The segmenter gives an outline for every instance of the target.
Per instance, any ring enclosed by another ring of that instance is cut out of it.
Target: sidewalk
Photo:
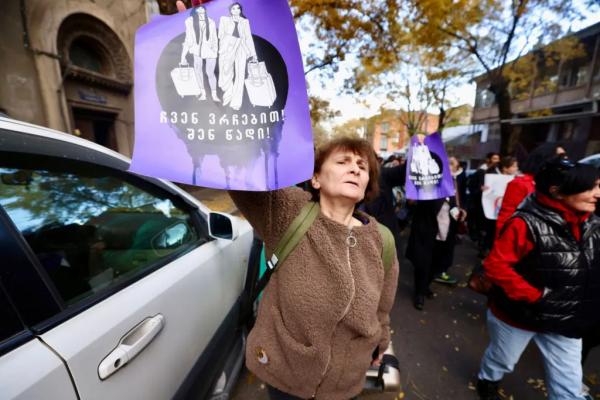
[[[369,394],[361,395],[362,400],[391,400],[395,399],[418,400],[438,399],[443,400],[465,400],[478,399],[474,388],[479,361],[487,344],[487,335],[485,325],[486,298],[465,288],[466,278],[473,264],[478,262],[475,246],[467,238],[456,250],[455,265],[449,272],[461,280],[458,286],[451,287],[434,283],[431,288],[436,292],[436,299],[426,301],[424,312],[415,310],[411,302],[413,271],[412,265],[405,259],[401,260],[401,273],[395,306],[392,311],[392,337],[401,368],[402,390],[398,393]],[[514,372],[506,377],[502,385],[502,397],[508,400],[526,400],[545,399],[544,374],[538,350],[532,342],[524,353]],[[233,400],[267,400],[268,396],[264,384],[246,371],[242,375],[232,397]],[[600,399],[600,347],[592,351],[586,365],[585,375],[595,397]]]

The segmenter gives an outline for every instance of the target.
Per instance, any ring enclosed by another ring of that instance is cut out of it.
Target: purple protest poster
[[[446,152],[440,134],[436,132],[425,137],[423,143],[419,143],[417,136],[412,137],[407,157],[406,195],[408,199],[415,200],[430,200],[454,196],[455,190]]]
[[[290,186],[312,177],[314,155],[307,94],[301,55],[292,15],[286,0],[242,0],[236,3],[221,1],[211,2],[172,16],[159,17],[137,30],[135,48],[135,144],[130,171],[141,174],[183,183],[215,188],[262,191]]]

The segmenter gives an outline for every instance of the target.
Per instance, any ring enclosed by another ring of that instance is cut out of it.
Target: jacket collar
[[[589,217],[591,213],[583,212],[578,212],[571,209],[558,200],[552,198],[537,191],[535,195],[537,201],[542,205],[546,207],[551,209],[556,212],[567,222],[571,224],[575,223],[580,224],[586,221]]]
[[[579,241],[583,235],[584,239],[590,231],[590,225],[597,225],[597,220],[590,217],[590,213],[578,213],[564,205],[563,203],[537,191],[534,195],[530,196],[519,206],[519,210],[531,213],[548,222],[562,227],[569,230],[576,240]]]

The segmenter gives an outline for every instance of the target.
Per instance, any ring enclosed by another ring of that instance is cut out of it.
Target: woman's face
[[[596,208],[596,204],[600,196],[600,180],[598,180],[593,188],[587,191],[571,195],[561,195],[560,198],[561,201],[570,208],[576,211],[581,212],[594,212]]]
[[[457,172],[460,166],[458,161],[455,157],[451,157],[447,160],[449,160],[449,165],[452,172]]]
[[[350,200],[355,204],[359,202],[364,198],[366,189],[369,181],[369,169],[367,158],[361,155],[356,154],[351,151],[341,150],[335,150],[331,154],[324,162],[319,173],[315,174],[312,180],[313,187],[318,190],[322,199],[346,199]]]
[[[511,166],[507,168],[503,168],[503,174],[510,175],[516,175],[518,172],[518,162],[514,162]]]
[[[237,4],[236,4],[231,7],[230,12],[232,16],[240,16],[241,14],[241,7]]]

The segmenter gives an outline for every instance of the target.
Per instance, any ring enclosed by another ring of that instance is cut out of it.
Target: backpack
[[[278,243],[271,257],[267,262],[267,270],[258,282],[254,297],[256,298],[266,286],[271,276],[275,271],[279,265],[283,263],[288,256],[295,248],[311,226],[318,215],[320,211],[320,205],[315,202],[308,202],[301,210],[299,214],[291,223]],[[382,258],[385,274],[391,268],[395,254],[395,241],[393,235],[389,229],[378,222],[378,230],[383,239]]]

